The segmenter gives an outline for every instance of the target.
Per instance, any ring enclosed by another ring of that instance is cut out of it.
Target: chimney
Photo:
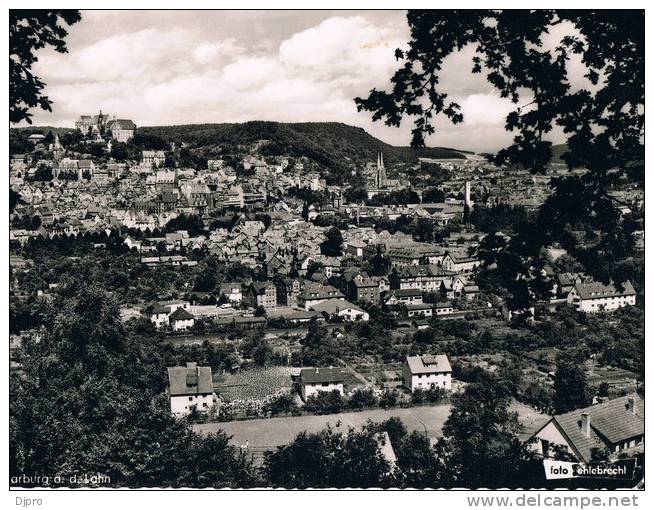
[[[197,362],[186,362],[186,367],[189,368],[195,368],[197,366]]]
[[[581,414],[581,426],[582,432],[585,437],[590,437],[590,418],[589,413],[585,412]]]
[[[634,397],[632,396],[628,398],[627,405],[627,409],[630,413],[634,415],[636,414],[635,401]]]

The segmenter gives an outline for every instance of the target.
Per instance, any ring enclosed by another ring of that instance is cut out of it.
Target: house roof
[[[148,315],[152,315],[167,314],[168,310],[163,306],[157,302],[152,302],[154,303],[151,303],[145,307],[144,312]]]
[[[343,299],[329,299],[311,306],[312,309],[319,312],[324,312],[329,314],[333,314],[341,312],[345,310],[350,309],[360,312],[364,312],[361,308]]]
[[[421,304],[406,304],[407,310],[426,310],[431,309],[433,305],[429,303],[423,303]]]
[[[340,368],[334,367],[328,368],[306,368],[301,370],[300,375],[302,382],[306,384],[328,383],[329,382],[335,383],[344,381],[345,377]]]
[[[447,355],[442,354],[442,355],[407,356],[406,361],[412,374],[444,373],[453,371],[452,369]]]
[[[319,283],[313,282],[307,282],[304,287],[303,294],[306,300],[322,299],[344,297],[343,293],[334,287],[330,285],[324,285]]]
[[[635,295],[636,293],[634,288],[630,281],[626,281],[623,285],[622,291],[618,290],[613,284],[606,285],[600,282],[591,282],[587,283],[577,282],[574,287],[582,300],[589,299],[595,299],[620,296]]]
[[[563,432],[574,448],[585,461],[590,461],[593,448],[603,448],[644,434],[644,401],[637,395],[626,395],[606,402],[554,416],[552,419]],[[587,413],[590,420],[590,434],[588,438],[584,433],[581,425],[582,413]],[[628,409],[629,398],[634,398],[635,413]]]
[[[390,291],[389,296],[393,295],[399,298],[399,297],[418,296],[422,296],[422,290],[415,288],[410,288],[408,289],[394,289]]]
[[[136,127],[132,120],[124,119],[117,119],[110,122],[108,126],[109,129],[111,129],[134,130]]]
[[[170,313],[169,319],[172,321],[193,319],[195,317],[190,313],[182,308],[177,308],[171,315]]]
[[[187,366],[168,367],[169,389],[171,396],[191,395],[213,393],[213,384],[211,367],[199,367],[192,364],[187,364]]]
[[[410,266],[401,267],[397,271],[397,277],[402,278],[431,277],[440,276],[450,274],[449,272],[443,270],[440,265],[432,264],[426,264],[428,265]]]
[[[252,287],[256,294],[262,294],[264,293],[268,290],[272,288],[276,288],[272,282],[268,281],[261,282],[255,281],[256,282],[252,282]]]

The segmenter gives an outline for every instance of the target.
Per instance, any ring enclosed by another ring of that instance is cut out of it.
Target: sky
[[[68,53],[60,54],[48,49],[39,50],[33,70],[47,85],[45,92],[54,103],[52,113],[33,109],[34,125],[72,126],[79,115],[103,113],[131,119],[139,126],[235,122],[265,120],[285,122],[336,121],[361,127],[381,140],[394,145],[409,145],[411,122],[403,122],[400,128],[387,127],[381,122],[372,122],[370,112],[357,112],[353,97],[365,97],[372,88],[387,89],[390,77],[399,66],[393,55],[396,48],[406,46],[409,36],[405,12],[396,11],[82,11],[82,21],[70,27],[67,39]],[[514,106],[495,92],[483,75],[471,73],[472,47],[448,57],[443,66],[440,87],[461,105],[465,123],[454,126],[445,118],[437,119],[437,133],[427,140],[427,145],[450,147],[480,151],[493,151],[510,144],[513,135],[504,131],[504,117]]]

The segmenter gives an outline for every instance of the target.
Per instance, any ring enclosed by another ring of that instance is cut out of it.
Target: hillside
[[[464,158],[463,152],[445,148],[425,148],[417,151],[409,147],[395,147],[378,140],[361,128],[333,122],[321,123],[284,123],[255,121],[239,124],[206,124],[171,126],[139,127],[141,133],[158,135],[169,141],[188,143],[193,148],[210,150],[216,146],[227,149],[249,144],[264,140],[269,141],[261,147],[261,152],[266,155],[276,155],[307,156],[323,166],[334,169],[348,166],[345,162],[360,163],[367,161],[374,161],[378,152],[383,150],[385,162],[389,164],[416,164],[418,155],[435,158]]]
[[[202,124],[138,127],[138,132],[144,135],[155,135],[168,142],[185,143],[197,157],[212,158],[249,152],[254,150],[265,156],[277,156],[306,157],[316,162],[320,169],[330,182],[343,182],[354,164],[358,166],[376,160],[377,154],[382,151],[387,166],[416,164],[419,157],[446,159],[464,158],[470,152],[446,148],[434,147],[418,149],[390,145],[368,134],[364,129],[336,122],[294,123],[284,123],[261,121],[254,121],[244,123]],[[50,130],[62,134],[66,129],[40,126],[24,128],[27,132],[46,132]]]

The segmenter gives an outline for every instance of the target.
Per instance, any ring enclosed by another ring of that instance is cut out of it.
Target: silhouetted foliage
[[[36,56],[36,50],[50,46],[59,53],[67,53],[67,48],[64,40],[67,34],[65,26],[77,23],[81,18],[79,11],[73,10],[33,10],[11,9],[9,15],[10,53],[9,57],[10,95],[10,106],[9,110],[10,122],[14,124],[24,120],[31,124],[31,115],[28,111],[32,108],[38,107],[46,111],[51,111],[51,100],[41,93],[46,84],[37,76],[32,73],[32,65],[39,60]]]

